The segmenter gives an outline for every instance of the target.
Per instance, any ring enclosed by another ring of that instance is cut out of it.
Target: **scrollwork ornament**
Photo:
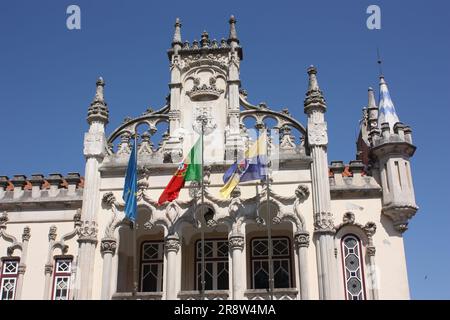
[[[297,247],[308,247],[309,245],[310,240],[310,236],[309,232],[305,231],[301,231],[299,232],[298,232],[294,235],[295,243]]]
[[[172,251],[177,252],[179,251],[180,247],[180,242],[179,238],[175,237],[167,237],[165,243],[165,247],[168,252]]]
[[[242,251],[244,247],[244,237],[241,235],[234,235],[229,238],[229,246],[231,250],[240,250]]]
[[[366,249],[367,255],[370,256],[375,256],[376,250],[377,249],[373,246],[368,246]]]
[[[101,243],[101,247],[100,249],[103,254],[109,254],[107,253],[114,255],[117,247],[117,241],[114,239],[109,238],[107,239],[102,239]]]

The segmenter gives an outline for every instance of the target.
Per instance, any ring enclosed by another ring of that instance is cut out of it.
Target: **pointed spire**
[[[181,27],[182,25],[179,18],[176,18],[176,21],[174,25],[175,28],[174,35],[172,43],[172,47],[174,47],[176,45],[182,46],[181,33]]]
[[[96,92],[93,100],[88,109],[88,115],[87,120],[90,125],[94,121],[103,122],[101,123],[107,124],[109,120],[109,112],[107,106],[107,104],[104,99],[104,89],[105,83],[102,77],[99,77],[96,83]]]
[[[230,26],[230,30],[229,34],[228,41],[229,44],[233,42],[234,42],[237,44],[239,44],[239,40],[237,36],[236,27],[236,23],[237,21],[234,16],[235,15],[231,15],[229,21]]]
[[[367,107],[368,125],[368,130],[370,131],[373,129],[378,127],[378,107],[376,104],[373,88],[369,86],[368,91],[368,103]]]
[[[374,92],[372,87],[369,87],[368,90],[368,108],[378,108],[375,101]]]
[[[319,86],[317,79],[317,70],[314,66],[310,66],[307,71],[309,78],[308,90],[306,96],[304,103],[304,110],[306,114],[312,110],[317,109],[322,112],[326,112],[326,103],[322,93]]]
[[[384,78],[384,76],[380,76],[380,88],[379,111],[379,115],[378,122],[380,127],[384,123],[388,123],[391,130],[393,133],[394,126],[399,120],[394,105],[390,96],[388,88]]]
[[[98,102],[105,103],[104,98],[104,89],[105,83],[102,77],[99,77],[96,82],[96,93],[94,98],[94,102]]]

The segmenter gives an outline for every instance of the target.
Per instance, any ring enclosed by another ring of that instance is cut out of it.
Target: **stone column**
[[[15,297],[16,300],[21,300],[23,285],[23,278],[26,271],[27,253],[29,240],[31,236],[30,231],[30,229],[27,225],[24,229],[22,236],[22,248],[21,259],[18,268],[18,276]]]
[[[369,260],[369,265],[370,271],[369,275],[371,284],[370,292],[371,290],[372,298],[373,300],[377,300],[379,299],[378,294],[378,287],[376,273],[375,255],[376,249],[373,245],[369,245],[366,250]]]
[[[93,284],[94,268],[95,250],[97,243],[97,224],[93,221],[84,221],[80,229],[79,234],[79,239],[77,240],[79,244],[79,248],[78,265],[80,271],[77,275],[78,280],[77,283],[79,287],[77,294],[78,294],[78,299],[85,300],[91,299],[92,288]]]
[[[300,231],[295,233],[294,237],[297,250],[298,257],[299,275],[300,279],[299,280],[299,284],[300,300],[309,300],[310,298],[309,278],[308,261],[308,250],[310,238],[309,232],[305,231]]]
[[[173,235],[167,237],[165,241],[165,247],[167,259],[167,270],[165,278],[166,280],[166,300],[177,300],[176,284],[177,280],[180,276],[180,274],[177,274],[177,270],[176,266],[177,262],[177,254],[180,248],[180,241],[178,237]]]
[[[104,238],[101,242],[101,252],[103,256],[103,268],[102,281],[101,300],[107,300],[111,299],[111,285],[112,281],[111,277],[112,273],[112,260],[116,250],[117,246],[117,240],[110,238]]]
[[[242,265],[245,264],[245,258],[243,257],[244,241],[244,236],[241,234],[232,234],[229,238],[229,248],[231,252],[232,268],[232,300],[240,300],[244,299],[244,295],[246,284],[243,277],[242,272]]]
[[[101,204],[100,192],[101,178],[99,168],[106,154],[107,147],[105,133],[105,127],[108,122],[109,112],[104,97],[104,87],[105,83],[101,77],[96,81],[96,93],[93,101],[89,107],[87,121],[89,125],[89,131],[85,133],[84,144],[84,155],[86,159],[84,188],[83,195],[83,202],[81,220],[84,222],[79,231],[79,240],[78,265],[79,271],[77,274],[77,284],[79,288],[77,292],[77,299],[91,299],[93,280],[95,250],[97,242],[97,215]]]
[[[56,233],[57,229],[54,225],[50,227],[48,237],[49,240],[48,255],[47,263],[45,265],[45,270],[44,268],[45,276],[44,292],[43,299],[46,300],[50,300],[51,294],[50,289],[51,291],[51,287],[53,268],[53,246],[55,242],[57,234]]]
[[[319,299],[334,299],[338,296],[336,291],[337,267],[334,254],[334,230],[333,217],[331,211],[331,201],[327,152],[328,137],[327,132],[327,125],[324,114],[327,108],[325,100],[319,87],[316,74],[317,70],[312,66],[308,68],[309,81],[309,85],[304,104],[304,111],[308,117],[307,133],[308,137],[308,142],[311,152],[312,161],[311,168],[312,194],[316,243],[317,261],[319,289]]]

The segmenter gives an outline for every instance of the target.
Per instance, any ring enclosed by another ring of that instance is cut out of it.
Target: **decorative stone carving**
[[[84,242],[97,243],[97,233],[98,231],[96,223],[93,221],[84,221],[81,226],[78,230],[78,234],[79,236],[78,242]]]
[[[376,250],[377,249],[373,246],[368,246],[366,249],[367,255],[370,256],[375,256]]]
[[[153,228],[154,226],[154,225],[149,219],[148,221],[144,223],[144,228],[145,230],[149,230]]]
[[[6,228],[6,225],[9,220],[8,215],[6,211],[4,211],[2,215],[0,217],[0,229],[2,229]]]
[[[106,140],[104,134],[99,132],[87,132],[86,134],[85,132],[84,143],[84,153],[85,157],[104,157],[104,153],[106,149]]]
[[[116,239],[108,238],[103,238],[101,242],[101,247],[100,249],[103,254],[109,254],[107,253],[114,255],[117,247],[117,243]]]
[[[326,123],[309,123],[308,128],[308,141],[311,146],[323,146],[328,144],[327,127]]]
[[[49,274],[51,275],[53,272],[53,265],[51,264],[45,264],[44,271],[44,272],[46,275]]]
[[[116,201],[116,199],[113,193],[111,192],[107,192],[109,193],[104,194],[102,198],[102,202],[109,207],[111,207]]]
[[[120,143],[118,147],[117,155],[127,155],[131,153],[131,148],[130,144],[131,136],[130,132],[125,131],[125,132],[122,133]]]
[[[49,229],[48,237],[49,241],[55,241],[57,236],[57,227],[54,225],[52,225]]]
[[[344,214],[343,219],[343,223],[346,224],[354,224],[355,220],[355,216],[352,212],[348,212]]]
[[[212,76],[209,80],[209,85],[204,84],[200,86],[200,79],[195,77],[194,81],[194,85],[192,89],[185,93],[194,101],[203,100],[214,100],[218,98],[224,91],[224,90],[216,87],[216,77]]]
[[[310,236],[309,232],[305,231],[298,231],[300,232],[296,232],[294,236],[295,243],[297,247],[309,247]]]
[[[244,237],[241,235],[232,235],[229,239],[229,246],[230,250],[240,250],[242,251],[244,247]]]
[[[21,263],[20,263],[18,267],[18,274],[23,275],[26,271],[26,265]]]
[[[173,236],[169,236],[168,238],[167,236],[165,243],[165,247],[168,252],[173,251],[178,252],[180,248],[180,241],[178,237]]]
[[[315,231],[318,232],[329,232],[334,233],[334,229],[333,218],[331,212],[320,212],[315,214]]]
[[[375,223],[373,222],[367,222],[363,229],[367,236],[371,238],[375,233],[377,228]]]
[[[29,226],[26,226],[23,231],[22,237],[22,241],[29,241],[30,237],[31,237],[30,228]]]
[[[310,193],[308,186],[304,185],[300,185],[296,188],[295,193],[296,197],[300,200],[305,200],[309,197]]]
[[[150,139],[151,135],[147,132],[145,132],[141,135],[142,141],[139,147],[138,152],[139,155],[151,155],[153,152],[153,144],[151,140]]]

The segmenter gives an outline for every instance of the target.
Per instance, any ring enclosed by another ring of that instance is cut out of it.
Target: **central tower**
[[[236,150],[242,150],[242,140],[240,136],[239,121],[239,94],[240,80],[239,76],[240,62],[243,57],[236,31],[236,19],[232,15],[229,20],[230,28],[229,36],[227,40],[223,38],[220,42],[215,39],[211,40],[206,30],[202,33],[200,41],[195,40],[190,44],[187,40],[183,43],[181,37],[181,26],[180,19],[176,19],[174,36],[171,48],[167,53],[170,61],[171,79],[169,84],[170,92],[170,109],[169,116],[170,136],[165,149],[164,162],[177,162],[192,145],[197,136],[196,130],[197,118],[201,115],[206,116],[208,120],[207,128],[211,133],[205,137],[205,146],[214,145],[214,148],[205,147],[205,158],[207,162],[221,162],[227,157],[232,159]]]

